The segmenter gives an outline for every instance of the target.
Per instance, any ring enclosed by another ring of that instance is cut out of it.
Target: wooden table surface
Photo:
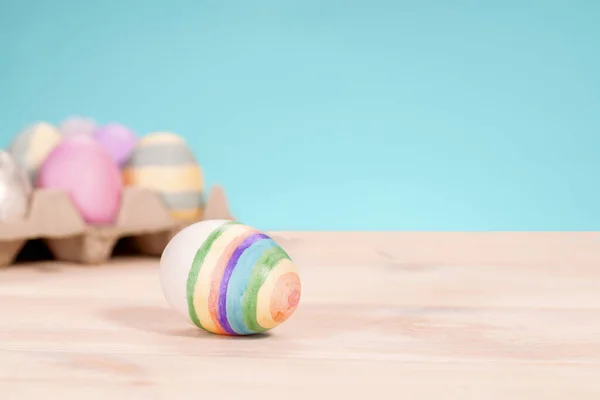
[[[158,279],[156,259],[123,259],[103,266],[87,267],[53,263],[13,266],[0,272],[0,398],[4,400],[45,398],[78,399],[201,399],[215,396],[232,399],[319,399],[324,398],[455,399],[600,399],[600,266],[467,266],[353,266],[299,265],[304,293],[298,311],[290,320],[267,335],[251,338],[231,339],[203,333],[170,311],[162,296]]]

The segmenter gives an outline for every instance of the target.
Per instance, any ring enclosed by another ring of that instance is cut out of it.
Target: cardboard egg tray
[[[173,219],[157,194],[151,190],[133,187],[126,187],[123,193],[120,211],[116,222],[111,225],[87,225],[67,194],[59,190],[49,189],[36,190],[31,199],[28,216],[21,220],[0,224],[0,266],[7,266],[15,262],[28,243],[37,242],[46,245],[30,251],[36,253],[46,250],[50,259],[83,264],[97,264],[105,262],[112,256],[118,243],[125,243],[126,252],[151,256],[160,256],[168,241],[180,230],[194,221],[182,222]],[[229,211],[224,192],[218,185],[211,189],[203,214],[203,219],[233,219]]]

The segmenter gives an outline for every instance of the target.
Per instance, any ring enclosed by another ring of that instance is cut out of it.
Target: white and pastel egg
[[[160,195],[164,203],[169,210],[172,217],[182,220],[194,221],[201,218],[204,207],[204,183],[202,171],[194,155],[182,137],[168,132],[157,132],[146,135],[138,141],[123,169],[124,181],[126,185],[137,186],[154,190]]]
[[[283,248],[267,235],[253,228],[234,221],[222,220],[205,220],[188,226],[175,235],[165,248],[160,261],[160,278],[165,298],[172,308],[198,327],[211,333],[234,336],[261,333],[279,326],[295,312],[301,297],[301,282],[296,268]]]

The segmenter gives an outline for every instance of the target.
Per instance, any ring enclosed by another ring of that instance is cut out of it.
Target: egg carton
[[[36,189],[32,196],[28,214],[24,219],[0,224],[0,266],[7,266],[13,264],[27,243],[33,241],[42,242],[49,251],[51,258],[61,261],[83,264],[100,264],[110,259],[117,243],[124,239],[127,243],[128,252],[151,256],[160,256],[169,240],[180,230],[194,221],[182,222],[172,218],[156,192],[138,187],[126,187],[123,192],[120,211],[115,223],[111,225],[87,225],[66,193],[55,189]],[[221,187],[215,185],[211,190],[204,209],[202,219],[234,219],[230,214],[224,191]]]

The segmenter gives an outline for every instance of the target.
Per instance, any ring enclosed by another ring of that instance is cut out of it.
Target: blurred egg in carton
[[[137,136],[132,130],[118,123],[109,123],[97,128],[93,134],[93,138],[105,149],[120,168],[124,166],[129,159],[137,143]]]
[[[123,171],[125,185],[137,186],[152,189],[159,193],[165,205],[169,210],[172,217],[177,220],[194,221],[202,218],[204,207],[204,183],[202,171],[195,157],[184,138],[171,132],[154,132],[145,136],[138,141]]]
[[[0,150],[0,222],[7,222],[22,219],[27,215],[30,200],[33,190],[29,178],[26,173],[17,163],[13,156],[8,151]]]
[[[9,151],[19,166],[24,169],[31,183],[35,182],[37,172],[39,168],[53,149],[61,142],[62,136],[58,130],[50,124],[45,122],[39,122],[31,125],[16,135],[9,148]]]
[[[89,136],[76,135],[64,139],[48,156],[40,168],[37,178],[36,186],[43,189],[59,189],[67,193],[80,213],[85,222],[91,224],[112,224],[116,219],[121,205],[122,179],[121,173],[117,165],[106,150],[98,143]]]

